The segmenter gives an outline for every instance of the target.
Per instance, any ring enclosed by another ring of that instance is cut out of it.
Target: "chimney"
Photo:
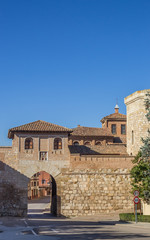
[[[118,104],[116,104],[115,109],[115,113],[119,113],[119,108]]]

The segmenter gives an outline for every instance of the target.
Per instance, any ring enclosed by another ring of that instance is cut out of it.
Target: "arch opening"
[[[57,214],[57,187],[56,182],[52,175],[44,171],[42,171],[35,173],[30,179],[28,185],[28,214],[34,215],[32,214],[52,214],[56,216]]]

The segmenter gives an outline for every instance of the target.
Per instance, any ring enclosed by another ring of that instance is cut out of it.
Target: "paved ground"
[[[47,205],[47,200],[47,199],[30,202],[29,210],[29,214],[28,218],[24,219],[20,218],[9,218],[4,217],[0,218],[0,240],[32,240],[36,239],[45,240],[79,240],[77,239],[86,240],[95,240],[104,239],[108,240],[113,239],[119,240],[123,239],[125,240],[129,239],[136,240],[142,240],[146,239],[150,240],[150,224],[142,223],[120,223],[118,220],[118,214],[110,214],[93,216],[73,218],[70,219],[66,218],[56,218],[45,212],[44,210]],[[37,211],[31,211],[35,209]]]
[[[45,212],[46,209],[47,211],[49,207],[50,210],[50,196],[46,196],[48,197],[39,198],[41,199],[29,200],[28,203],[28,212],[29,216],[31,213],[32,215],[35,214],[41,214]]]

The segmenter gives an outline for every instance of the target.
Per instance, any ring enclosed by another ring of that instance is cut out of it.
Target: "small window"
[[[34,182],[34,186],[36,186],[36,182]]]
[[[132,146],[134,143],[134,131],[132,129]]]
[[[40,152],[40,160],[45,161],[43,160],[47,160],[47,152]]]
[[[121,134],[124,134],[125,136],[126,132],[126,125],[125,124],[121,124]]]
[[[76,141],[72,144],[75,145],[79,145],[79,143],[80,142]]]
[[[55,150],[60,149],[62,149],[62,139],[60,138],[55,138],[54,141],[54,148]]]
[[[46,184],[46,180],[44,179],[42,179],[42,184]]]
[[[86,146],[90,145],[92,144],[88,141],[87,141],[83,144]]]
[[[112,124],[111,127],[112,134],[116,134],[116,124]]]
[[[26,138],[25,141],[25,149],[33,149],[33,139],[31,138]]]
[[[95,145],[101,145],[101,142],[99,140],[98,143],[97,141]]]

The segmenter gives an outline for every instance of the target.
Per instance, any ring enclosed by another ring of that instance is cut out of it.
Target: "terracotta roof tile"
[[[71,129],[74,131],[70,134],[73,136],[113,136],[109,129],[89,127],[78,126],[77,128]]]
[[[103,122],[107,119],[118,119],[121,120],[119,119],[126,120],[126,115],[119,113],[114,113],[112,114],[111,114],[101,119],[101,122]]]
[[[68,133],[72,132],[72,130],[68,128],[64,127],[54,124],[40,120],[33,122],[23,125],[9,129],[8,133],[8,137],[11,138],[13,137],[14,132],[70,132]]]

